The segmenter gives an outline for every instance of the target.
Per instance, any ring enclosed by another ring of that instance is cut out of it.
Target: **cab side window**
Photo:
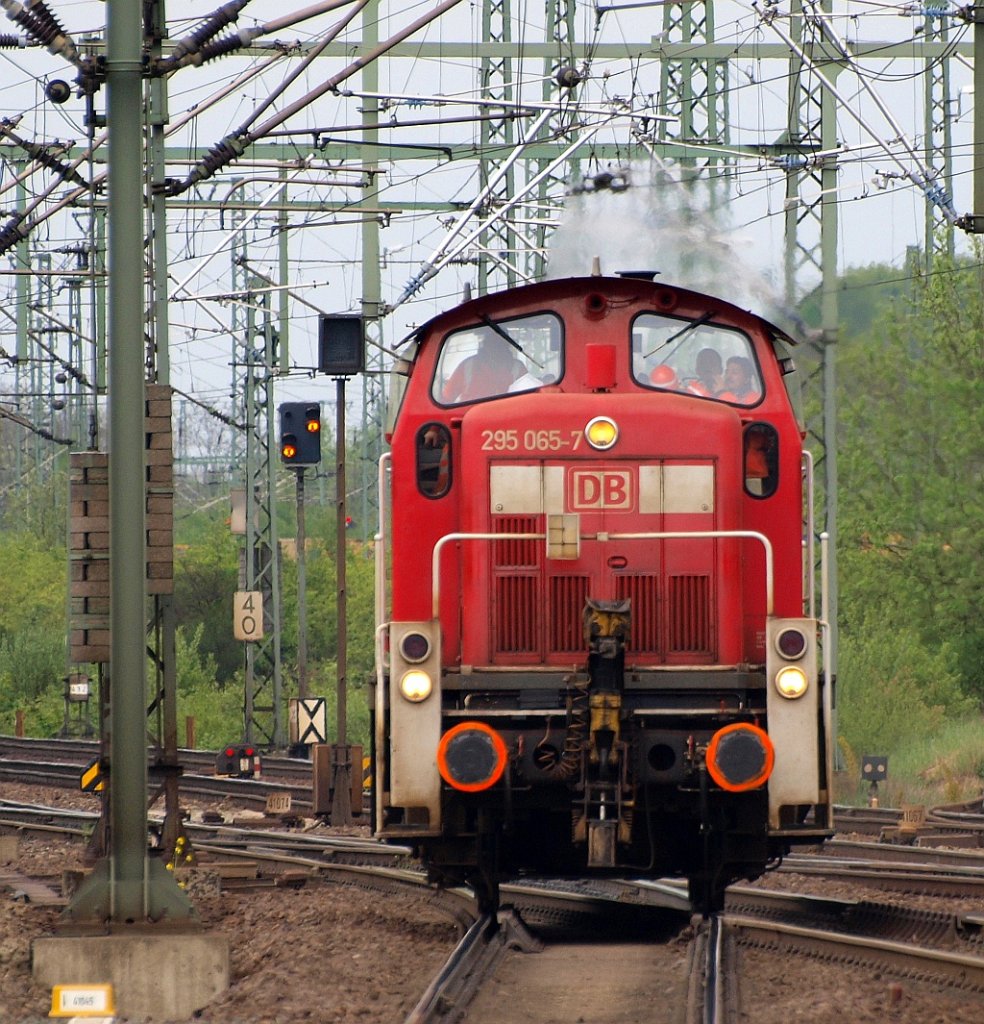
[[[439,498],[448,493],[451,485],[451,433],[446,425],[438,423],[428,423],[421,427],[416,436],[416,473],[418,488],[423,495],[432,498]]]
[[[778,433],[770,423],[750,423],[744,430],[744,479],[746,492],[756,498],[766,498],[775,493],[779,482]]]

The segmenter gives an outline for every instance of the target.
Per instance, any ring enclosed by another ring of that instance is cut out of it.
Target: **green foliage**
[[[846,337],[858,337],[866,332],[910,293],[910,272],[897,267],[881,264],[871,264],[866,266],[851,268],[839,283],[837,297],[840,321]],[[818,288],[800,304],[799,312],[804,321],[814,327],[820,327],[822,290]]]
[[[940,259],[929,278],[915,280],[909,299],[901,299],[866,332],[844,339],[838,350],[839,458],[840,657],[839,674],[840,728],[851,745],[869,753],[896,754],[923,736],[935,734],[948,719],[968,713],[968,697],[984,700],[984,519],[981,515],[984,454],[980,440],[984,430],[984,298],[979,251],[976,263],[957,266]]]
[[[59,734],[65,722],[65,705],[62,686],[52,687],[38,696],[28,699],[12,699],[4,684],[0,681],[0,733],[12,736],[15,732],[17,710],[23,711],[25,734],[31,737],[53,737]]]
[[[67,472],[67,453],[59,450],[50,462],[45,462],[44,471],[34,478],[20,478],[16,484],[5,489],[0,497],[0,528],[11,531],[15,534],[28,534],[48,550],[64,550],[66,543],[66,532],[68,495]]]
[[[62,692],[62,679],[65,674],[65,636],[59,633],[18,631],[0,638],[0,702],[11,702],[14,707],[36,699],[54,688]]]
[[[216,689],[217,671],[214,655],[203,648],[204,622],[192,627],[179,627],[176,632],[175,642],[176,650],[176,678],[179,697],[184,692],[192,692],[196,690]]]
[[[179,721],[183,722],[186,716],[192,716],[195,724],[195,746],[199,749],[216,749],[228,743],[242,740],[244,733],[244,684],[241,678],[222,688],[218,688],[212,683],[199,679],[181,686],[178,699]]]
[[[939,651],[930,651],[914,632],[897,623],[890,629],[880,628],[873,615],[869,628],[843,638],[838,677],[839,729],[851,747],[868,754],[888,754],[904,748],[918,737],[936,734],[948,717],[967,715],[974,703],[961,692],[959,675],[953,668],[953,651],[947,647]]]
[[[240,740],[244,734],[244,680],[242,674],[235,676],[226,686],[217,685],[215,657],[203,645],[205,623],[199,623],[193,627],[179,627],[176,633],[176,670],[178,695],[177,706],[180,723],[187,716],[192,716],[195,726],[195,746],[200,749],[216,749],[228,743]]]
[[[981,729],[979,714],[975,712],[945,721],[938,731],[912,737],[889,757],[887,782],[879,787],[879,799],[883,806],[899,807],[903,804],[921,804],[928,806],[967,800],[979,797],[984,776],[984,733]],[[838,801],[862,805],[868,801],[870,789],[861,779],[858,756],[842,736],[840,745],[845,761],[845,769],[838,781]]]
[[[194,630],[201,624],[201,633],[196,635],[196,643],[204,655],[210,656],[214,660],[215,680],[222,685],[227,684],[242,667],[244,658],[242,646],[233,636],[233,594],[239,589],[238,576],[240,538],[234,537],[225,523],[208,517],[196,528],[201,540],[193,545],[181,545],[175,551],[175,607],[179,625]]]
[[[0,636],[10,637],[21,633],[26,639],[33,635],[40,638],[56,632],[63,640],[66,635],[65,625],[67,578],[67,558],[64,546],[53,547],[36,534],[21,530],[0,533],[0,563],[3,567],[4,585],[0,589]],[[58,676],[64,674],[63,666],[58,668]]]
[[[373,624],[374,620],[374,567],[371,546],[350,540],[346,546],[346,677],[355,684],[363,684],[373,676],[374,654]],[[332,541],[314,536],[308,539],[306,564],[307,646],[309,665],[318,662],[336,662],[338,654],[337,603],[337,574]],[[283,618],[282,655],[285,662],[296,667],[298,629],[297,557],[292,553],[282,561],[282,592]],[[296,668],[290,674],[296,679]]]

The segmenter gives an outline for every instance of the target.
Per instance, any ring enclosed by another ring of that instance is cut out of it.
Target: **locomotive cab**
[[[686,876],[701,907],[719,904],[727,883],[759,874],[795,842],[815,843],[830,834],[829,681],[817,675],[818,631],[802,547],[804,533],[801,436],[773,344],[775,328],[719,299],[640,280],[587,278],[534,285],[465,303],[421,328],[386,467],[389,520],[383,514],[378,551],[375,823],[378,836],[415,845],[438,880],[469,881],[488,896],[503,876],[649,873]],[[392,607],[384,602],[390,553]]]

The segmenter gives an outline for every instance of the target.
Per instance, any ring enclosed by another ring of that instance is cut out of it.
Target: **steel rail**
[[[837,961],[866,964],[898,972],[905,976],[917,975],[922,979],[933,977],[948,987],[984,992],[984,958],[948,950],[932,949],[909,944],[844,933],[758,920],[753,918],[725,913],[723,919],[726,926],[733,931],[738,942],[751,942],[772,950],[806,952]]]

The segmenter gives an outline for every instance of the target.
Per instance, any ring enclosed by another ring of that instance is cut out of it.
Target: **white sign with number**
[[[264,635],[263,626],[263,600],[262,593],[258,591],[241,591],[234,594],[234,635],[236,640],[245,641],[256,641],[262,639]]]

